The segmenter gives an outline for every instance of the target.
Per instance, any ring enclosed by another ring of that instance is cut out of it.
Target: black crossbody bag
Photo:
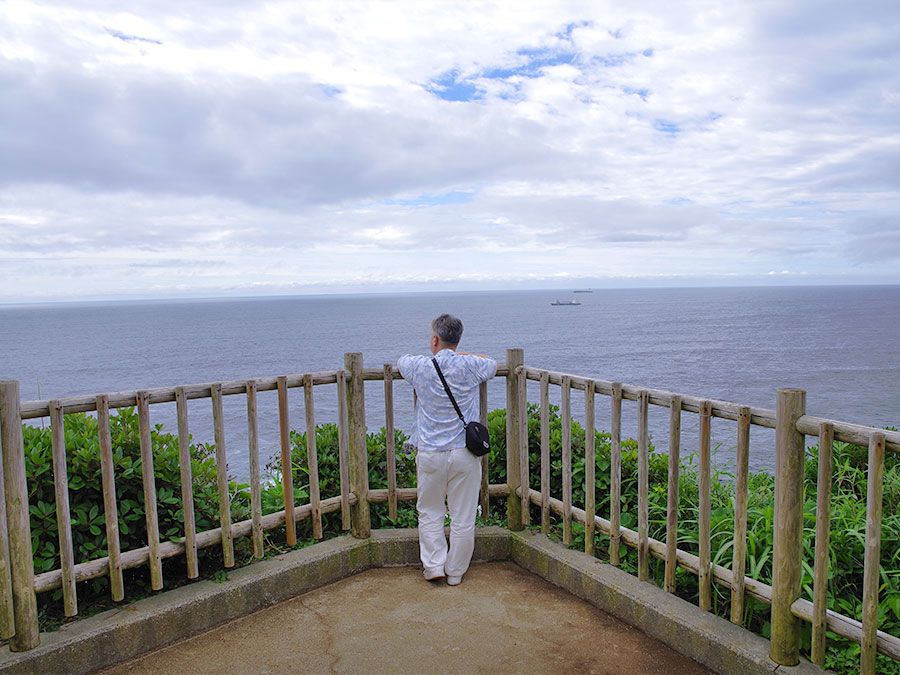
[[[451,402],[456,412],[464,426],[466,434],[466,446],[471,453],[479,457],[487,454],[490,450],[489,431],[484,425],[477,421],[466,422],[462,413],[446,381],[436,358],[433,358],[432,361],[440,379]]]

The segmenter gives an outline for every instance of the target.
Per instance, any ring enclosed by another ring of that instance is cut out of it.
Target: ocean
[[[805,388],[808,413],[877,427],[900,424],[900,286],[834,286],[604,290],[574,294],[554,291],[377,294],[234,299],[56,304],[0,307],[0,379],[19,379],[23,401],[342,368],[344,352],[362,352],[367,368],[395,362],[402,353],[427,353],[430,320],[442,311],[457,314],[466,325],[460,350],[487,354],[503,362],[508,348],[523,348],[527,365],[575,374],[773,409],[778,387]],[[242,396],[226,397],[226,429],[230,471],[240,479],[248,474],[246,405]],[[259,400],[261,453],[265,460],[279,449],[276,393],[263,391]],[[726,471],[733,457],[735,424],[718,418],[713,422],[716,462]],[[751,468],[771,469],[774,458],[773,432],[754,428],[751,435]],[[196,441],[212,442],[211,404],[208,399],[190,402],[191,433]],[[409,432],[413,422],[411,389],[403,382],[395,382],[396,427]],[[372,430],[384,424],[382,382],[367,382],[367,423]],[[316,421],[337,421],[336,386],[316,387]],[[650,406],[651,440],[658,451],[666,452],[668,409]],[[696,414],[683,414],[682,455],[696,450],[698,428]],[[175,431],[174,403],[152,406],[152,421]],[[304,427],[302,391],[290,390],[291,425]],[[624,402],[623,435],[636,438],[635,403]],[[597,428],[609,430],[609,398],[597,395]],[[489,384],[489,407],[505,407],[503,379]],[[583,393],[573,390],[573,415],[583,420]],[[552,306],[553,300],[580,300],[578,306]],[[529,383],[529,400],[537,401],[538,383]],[[551,386],[551,402],[559,403],[559,389]]]

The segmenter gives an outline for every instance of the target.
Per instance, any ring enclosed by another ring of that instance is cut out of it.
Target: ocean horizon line
[[[601,293],[623,291],[670,291],[728,289],[732,290],[747,289],[885,288],[900,287],[900,281],[874,283],[869,281],[849,282],[823,282],[816,283],[760,283],[714,284],[603,286],[587,284],[574,284],[566,286],[515,288],[406,289],[375,291],[337,290],[332,292],[282,293],[259,295],[211,295],[132,297],[90,297],[81,299],[53,300],[28,300],[0,302],[0,309],[46,308],[56,306],[141,305],[164,304],[187,304],[197,302],[224,302],[235,301],[334,298],[373,298],[436,295],[466,295],[536,293],[543,292],[561,294],[588,291]]]

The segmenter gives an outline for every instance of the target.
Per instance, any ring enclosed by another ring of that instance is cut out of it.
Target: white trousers
[[[450,577],[462,577],[469,567],[474,548],[475,522],[481,478],[481,461],[464,447],[446,452],[418,452],[416,456],[418,495],[417,503],[420,558],[427,573],[443,573]],[[450,537],[449,552],[444,530],[444,524],[448,505],[450,517]]]

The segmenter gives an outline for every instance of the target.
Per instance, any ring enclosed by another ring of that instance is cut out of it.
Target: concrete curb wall
[[[509,532],[512,560],[522,567],[581,598],[718,673],[768,674],[772,672],[822,675],[823,669],[805,660],[795,667],[779,666],[769,659],[769,641],[727,621],[665,591],[654,584],[639,581],[636,577],[583,553],[564,548],[543,535],[524,532]]]
[[[118,663],[374,567],[419,565],[418,537],[415,529],[373,531],[370,539],[358,540],[347,535],[229,572],[227,582],[202,581],[175,589],[72,623],[55,632],[42,634],[40,647],[28,652],[12,653],[6,645],[0,651],[0,671],[7,673],[90,672]],[[628,574],[577,551],[570,551],[544,537],[527,532],[513,533],[499,526],[477,529],[474,561],[511,561],[569,591],[715,671],[725,673],[823,673],[818,667],[806,662],[795,668],[778,667],[768,659],[768,641],[698,608]]]
[[[202,581],[164,592],[67,625],[57,631],[41,634],[41,645],[32,651],[12,653],[7,645],[0,649],[0,673],[77,673],[98,670],[129,659],[315,589],[374,567],[399,566],[420,564],[417,530],[374,530],[370,539],[360,540],[347,535],[229,571],[227,582]],[[480,561],[509,560],[509,536],[503,527],[479,528],[473,559]]]

